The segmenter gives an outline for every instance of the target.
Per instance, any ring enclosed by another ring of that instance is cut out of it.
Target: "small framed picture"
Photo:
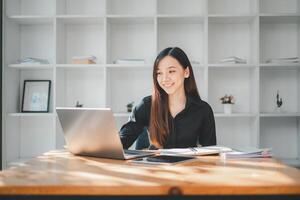
[[[49,112],[50,92],[51,84],[51,80],[25,80],[24,83],[23,92],[22,103],[22,107],[21,111],[24,112]]]

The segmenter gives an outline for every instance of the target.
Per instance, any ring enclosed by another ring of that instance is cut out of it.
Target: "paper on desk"
[[[270,148],[264,148],[260,149],[253,147],[242,147],[244,148],[233,149],[232,151],[226,152],[221,155],[222,157],[231,158],[251,158],[268,157],[272,157],[271,150]]]
[[[219,146],[206,146],[204,147],[199,147],[183,148],[179,148],[163,149],[159,149],[160,154],[166,154],[183,155],[206,155],[217,154],[221,152],[226,152],[231,151],[231,149],[227,147]]]

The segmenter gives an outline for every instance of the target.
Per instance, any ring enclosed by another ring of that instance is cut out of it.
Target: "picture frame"
[[[21,112],[41,113],[45,113],[49,112],[50,94],[51,84],[51,80],[24,80],[23,88],[22,105]]]

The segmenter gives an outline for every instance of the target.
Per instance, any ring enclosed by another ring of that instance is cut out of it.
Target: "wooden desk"
[[[222,162],[218,156],[200,157],[197,161],[170,166],[154,166],[134,164],[126,161],[74,156],[66,151],[51,151],[18,167],[13,167],[0,173],[0,194],[5,195],[16,194],[20,195],[33,194],[43,194],[60,195],[64,194],[73,195],[162,195],[174,194],[195,195],[216,195],[223,194],[238,195],[261,194],[295,194],[300,195],[300,170],[285,165],[271,158],[257,159],[249,159],[229,160]]]

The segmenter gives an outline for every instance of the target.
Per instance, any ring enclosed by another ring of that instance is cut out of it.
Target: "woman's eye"
[[[161,72],[157,72],[157,75],[161,75]]]
[[[174,70],[170,70],[172,71],[169,71],[169,73],[173,73],[177,71]]]

